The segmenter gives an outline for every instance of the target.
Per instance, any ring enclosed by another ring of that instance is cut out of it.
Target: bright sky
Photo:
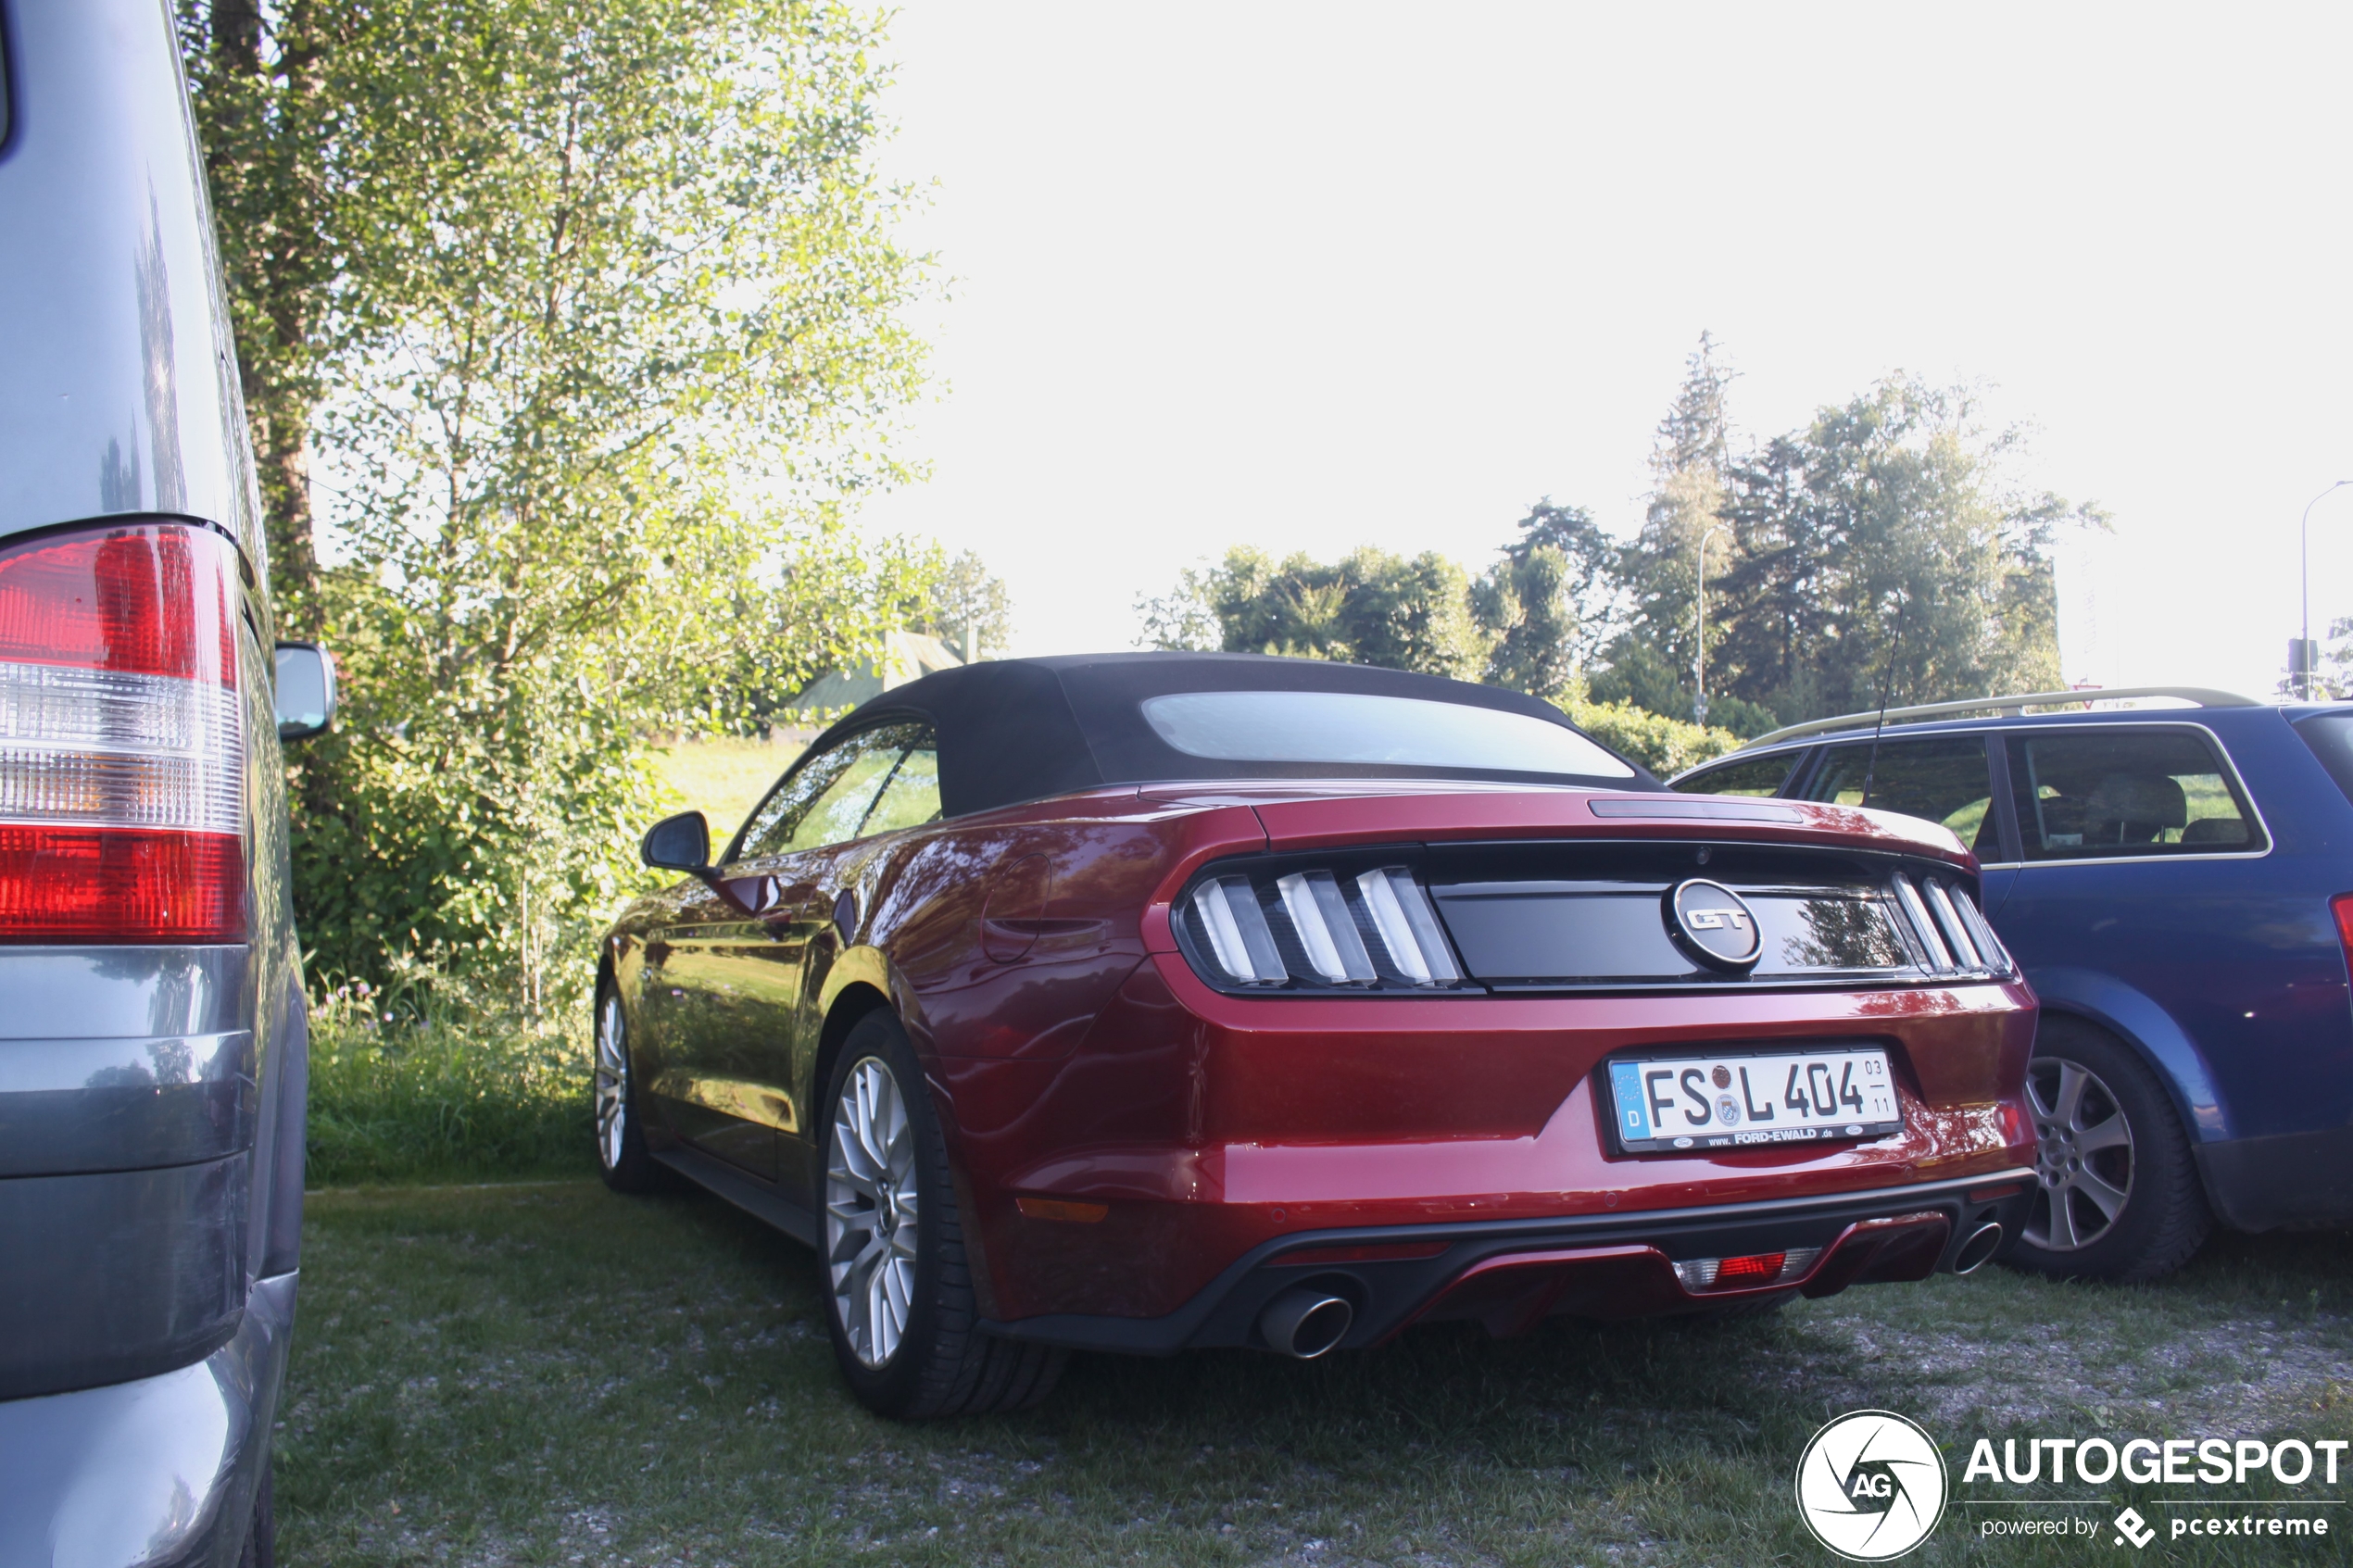
[[[932,465],[930,481],[870,505],[868,521],[979,551],[1014,594],[1022,653],[1128,647],[1136,599],[1238,541],[1331,558],[1363,542],[1482,564],[1535,497],[1584,505],[1621,533],[1639,520],[1652,433],[1704,328],[1740,370],[1732,410],[1746,435],[1780,433],[1894,368],[1990,383],[1997,415],[2035,424],[2030,478],[2116,514],[2116,535],[2066,562],[2070,677],[2270,690],[2296,626],[2298,511],[2353,466],[2352,144],[2346,119],[2353,7],[1252,4],[1161,6],[910,0],[897,20],[894,171],[938,182],[931,209],[908,233],[957,280],[933,327],[942,394],[917,413],[906,451]],[[2313,623],[2353,612],[2353,487],[2313,509]]]

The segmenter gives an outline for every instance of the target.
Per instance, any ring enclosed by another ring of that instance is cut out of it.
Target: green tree
[[[1484,674],[1489,682],[1551,698],[1570,692],[1578,675],[1579,628],[1568,558],[1557,546],[1543,545],[1509,555],[1470,587],[1473,619],[1493,637]]]
[[[1711,721],[1749,735],[1788,721],[1874,707],[1884,687],[1897,702],[1929,701],[2046,686],[2057,679],[2053,534],[2059,526],[2106,527],[2102,512],[2019,486],[2011,477],[2020,433],[1987,427],[1969,388],[1942,388],[1899,374],[1739,458],[1730,456],[1723,370],[1712,341],[1704,337],[1654,446],[1655,489],[1642,530],[1618,561],[1633,614],[1590,684],[1596,698],[1629,700],[1679,719],[1692,712],[1698,545],[1706,538],[1707,678]]]
[[[1203,565],[1182,570],[1176,586],[1165,596],[1138,596],[1133,605],[1142,627],[1136,646],[1158,650],[1218,651],[1224,647],[1224,631],[1211,600],[1221,568]]]
[[[1823,409],[1807,429],[1780,438],[1737,470],[1730,512],[1741,544],[1721,587],[1720,636],[1710,660],[1725,689],[1796,718],[1869,709],[1885,694],[1900,704],[2049,688],[2058,678],[2052,538],[2058,526],[2106,527],[2101,511],[2017,487],[2008,476],[2021,434],[1986,427],[1969,388],[1938,388],[1899,374],[1841,407]]]
[[[406,949],[511,969],[533,1006],[545,1001],[555,958],[636,875],[630,852],[653,795],[639,750],[647,731],[724,723],[754,699],[858,656],[929,592],[921,553],[877,559],[834,519],[837,500],[897,474],[876,428],[918,385],[923,353],[900,318],[927,270],[889,238],[898,197],[875,178],[877,24],[848,7],[779,0],[314,0],[278,11],[192,2],[184,17],[214,184],[263,228],[229,260],[261,443],[316,457],[332,529],[311,522],[295,467],[271,502],[280,585],[297,613],[333,636],[348,676],[342,732],[297,762],[297,894],[325,969],[375,972]]]
[[[1664,779],[1737,748],[1740,737],[1727,728],[1704,726],[1669,717],[1630,701],[1598,702],[1571,700],[1558,704],[1576,725]]]
[[[928,602],[913,627],[940,639],[962,659],[1000,659],[1010,650],[1013,628],[1013,601],[1003,582],[989,572],[979,555],[966,550],[945,563],[934,576]]]
[[[346,46],[360,7],[330,0],[291,0],[271,8],[256,0],[175,0],[186,69],[200,127],[246,411],[257,458],[275,597],[282,624],[309,634],[321,630],[315,595],[318,562],[311,502],[310,423],[333,359],[329,317],[333,291],[348,266],[354,225],[345,220],[343,194],[331,186],[330,148],[364,132],[364,118],[349,111],[363,99],[351,72],[365,74],[364,51]]]
[[[1433,552],[1408,559],[1371,547],[1360,548],[1335,563],[1319,563],[1302,553],[1278,560],[1253,547],[1236,546],[1215,566],[1189,570],[1172,595],[1138,601],[1149,646],[1224,649],[1334,659],[1476,680],[1484,668],[1489,641],[1471,613],[1468,578],[1460,567]]]
[[[1551,549],[1561,557],[1559,592],[1565,602],[1552,614],[1567,645],[1566,659],[1570,680],[1582,673],[1596,660],[1623,621],[1624,593],[1619,570],[1620,545],[1604,533],[1584,508],[1556,505],[1548,495],[1533,505],[1516,525],[1517,534],[1504,546],[1504,563],[1490,571],[1491,580],[1508,576],[1521,569],[1537,554]],[[1511,617],[1507,607],[1480,605],[1481,623],[1502,632]]]
[[[1691,677],[1697,657],[1700,550],[1707,548],[1712,623],[1714,586],[1725,571],[1736,543],[1723,524],[1730,488],[1729,384],[1734,378],[1711,335],[1703,332],[1669,410],[1655,431],[1652,454],[1653,487],[1640,533],[1620,553],[1617,567],[1631,608],[1631,621],[1610,662],[1617,680],[1595,687],[1642,693],[1637,701],[1666,700],[1655,671],[1621,669],[1639,647],[1656,657],[1647,661],[1686,672],[1674,681],[1680,708],[1668,716],[1688,719],[1692,713]],[[1711,654],[1717,630],[1710,624]]]

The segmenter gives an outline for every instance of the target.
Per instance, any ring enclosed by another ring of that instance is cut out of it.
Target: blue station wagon
[[[2040,1140],[2040,1191],[2022,1234],[2007,1244],[2012,1262],[2063,1276],[2148,1280],[2180,1267],[2217,1222],[2243,1231],[2353,1221],[2353,1004],[2347,968],[2353,945],[2353,705],[2269,705],[2224,693],[2176,687],[2097,692],[2098,699],[2169,697],[2184,707],[2088,709],[2086,693],[2052,693],[1900,709],[1826,720],[1779,731],[1670,782],[1676,790],[1858,804],[1941,822],[1975,850],[1982,868],[1983,909],[2032,982],[2044,1008],[2028,1086]]]

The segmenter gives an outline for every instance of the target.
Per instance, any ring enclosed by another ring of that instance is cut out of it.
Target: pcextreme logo
[[[1932,1532],[1944,1511],[1948,1481],[1942,1455],[1927,1433],[1908,1418],[1884,1411],[1861,1411],[1837,1417],[1816,1433],[1800,1458],[1794,1487],[1801,1516],[1817,1538],[1832,1552],[1852,1562],[1875,1562],[1894,1560],[1912,1550]]]

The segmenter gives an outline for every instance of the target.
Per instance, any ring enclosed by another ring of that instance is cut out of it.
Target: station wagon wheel
[[[853,1353],[868,1368],[880,1368],[891,1361],[906,1333],[914,1288],[920,1223],[919,1185],[915,1171],[913,1130],[897,1081],[884,1060],[869,1057],[855,1063],[836,1105],[827,1145],[825,1197],[825,1255],[837,1309]]]
[[[2025,1085],[2027,1105],[2036,1128],[2038,1186],[2020,1235],[2011,1239],[2002,1254],[2007,1262],[2059,1277],[2134,1281],[2156,1279],[2179,1268],[2199,1248],[2212,1223],[2183,1125],[2159,1079],[2132,1045],[2083,1019],[2046,1012],[2041,1020]]]
[[[2077,1061],[2059,1057],[2036,1058],[2030,1068],[2025,1089],[2038,1135],[2037,1173],[2042,1186],[2023,1231],[2027,1242],[2052,1253],[2076,1252],[2095,1244],[2108,1233],[2129,1202],[2133,1178],[2133,1132],[2113,1090],[2097,1075]]]
[[[609,981],[598,992],[592,1071],[592,1097],[599,1172],[611,1189],[628,1193],[647,1193],[659,1185],[661,1173],[646,1148],[628,1044],[627,1016],[617,988]]]
[[[1068,1359],[1065,1349],[985,1336],[950,1159],[921,1066],[897,1017],[887,1008],[874,1008],[851,1027],[826,1077],[823,1163],[812,1173],[824,1200],[821,1238],[827,1323],[840,1373],[861,1401],[878,1413],[900,1419],[978,1414],[1027,1408],[1050,1392]]]

